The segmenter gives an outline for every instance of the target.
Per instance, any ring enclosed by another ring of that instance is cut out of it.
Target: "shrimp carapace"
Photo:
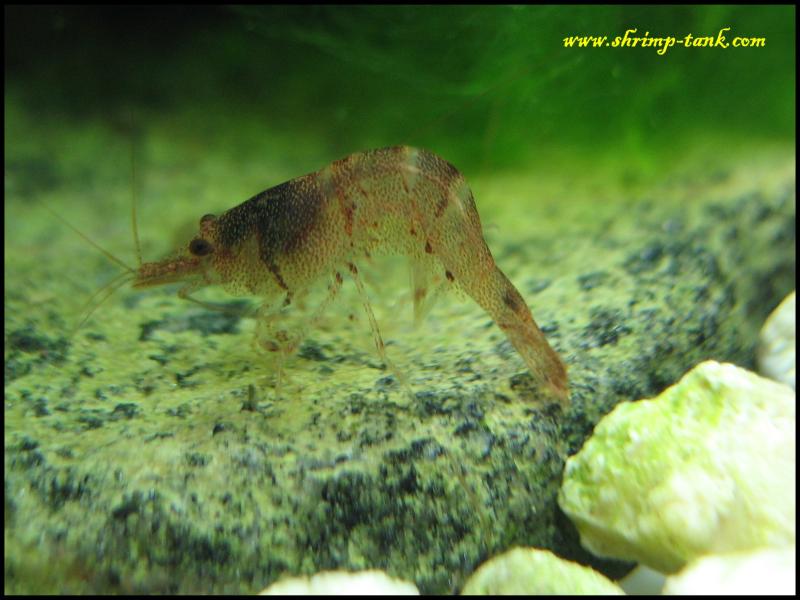
[[[522,296],[495,263],[483,235],[473,196],[461,173],[454,166],[429,151],[399,146],[353,154],[320,170],[272,187],[218,216],[206,215],[200,220],[200,228],[181,256],[139,266],[134,286],[142,287],[180,281],[187,282],[180,295],[205,285],[218,284],[233,294],[250,294],[264,297],[267,308],[283,298],[284,305],[322,276],[341,282],[339,269],[352,264],[366,254],[385,252],[409,256],[415,269],[414,307],[420,307],[428,292],[429,275],[437,269],[447,281],[463,290],[486,310],[510,340],[544,390],[565,404],[569,398],[565,365],[543,336]]]

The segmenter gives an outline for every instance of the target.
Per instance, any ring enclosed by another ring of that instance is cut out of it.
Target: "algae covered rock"
[[[795,542],[795,395],[789,387],[760,377],[735,365],[704,361],[655,399],[621,404],[601,420],[582,450],[568,460],[558,503],[577,526],[584,546],[595,554],[635,560],[666,573],[673,573],[701,554],[749,549]]]
[[[550,551],[534,548],[516,548],[486,562],[469,578],[462,591],[462,595],[492,595],[496,594],[533,595],[573,595],[580,594],[603,595],[623,595],[622,589],[607,578],[592,569],[558,557]]]
[[[667,595],[755,595],[759,596],[780,595],[794,595],[796,590],[796,546],[787,546],[782,548],[766,548],[750,551],[705,556],[691,563],[679,573],[667,578],[663,593]]]
[[[793,290],[779,305],[771,314],[765,323],[759,335],[758,358],[759,370],[766,376],[795,388],[796,378],[796,294]]]
[[[319,573],[309,577],[297,577],[287,578],[272,584],[258,595],[419,595],[419,591],[413,583],[392,578],[382,571],[376,570],[368,570],[360,572],[334,571]]]

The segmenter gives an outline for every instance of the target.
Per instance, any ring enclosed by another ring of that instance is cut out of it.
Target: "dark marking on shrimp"
[[[279,286],[284,290],[288,292],[290,291],[290,289],[281,275],[279,267],[273,262],[268,262],[267,266],[269,270],[272,274],[276,280]]]
[[[435,215],[437,218],[441,218],[445,211],[449,202],[448,194],[443,194],[439,200],[436,207]]]
[[[522,309],[521,300],[522,300],[518,293],[514,289],[510,288],[506,290],[503,299],[504,303],[513,311],[518,313]]]
[[[339,196],[339,206],[345,220],[345,231],[348,236],[352,238],[355,209],[353,204],[346,201],[343,197]]]
[[[221,244],[225,247],[231,249],[239,246],[253,234],[257,235],[260,258],[267,265],[276,258],[295,251],[303,246],[303,242],[319,219],[323,196],[314,178],[306,176],[285,183],[260,193],[242,204],[220,215],[216,220],[208,223],[215,226]]]

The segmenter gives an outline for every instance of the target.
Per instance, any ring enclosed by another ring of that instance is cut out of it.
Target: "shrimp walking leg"
[[[292,342],[290,352],[294,352],[300,345],[307,336],[309,331],[318,324],[322,316],[337,296],[341,288],[343,281],[341,274],[336,270],[333,274],[332,280],[328,287],[328,293],[325,299],[319,304],[310,318],[306,320],[304,325]]]
[[[274,360],[270,366],[275,375],[275,391],[276,397],[280,397],[284,376],[284,365],[286,358],[290,353],[289,337],[285,329],[278,329],[276,325],[279,321],[279,314],[270,304],[266,304],[259,309],[256,319],[256,330],[254,338],[254,346],[274,354]]]
[[[413,295],[414,320],[415,326],[419,326],[424,318],[431,309],[436,299],[445,286],[445,283],[440,276],[435,274],[435,263],[417,258],[412,258],[410,262],[411,276]]]
[[[270,352],[277,353],[277,360],[274,366],[276,378],[276,394],[279,396],[284,374],[283,367],[287,358],[296,351],[307,336],[309,330],[317,324],[324,313],[337,296],[341,288],[343,280],[340,272],[334,272],[326,297],[317,307],[311,316],[305,321],[305,325],[296,333],[290,334],[284,329],[279,329],[275,326],[280,320],[280,311],[276,311],[272,304],[266,303],[259,311],[255,339],[256,345]],[[288,293],[282,305],[287,306],[292,302],[292,295]]]
[[[376,349],[381,359],[390,369],[405,390],[408,396],[414,399],[405,377],[389,359],[386,353],[384,343],[379,329],[378,324],[373,312],[364,286],[358,273],[357,267],[352,263],[348,263],[348,267],[360,296],[372,330],[375,342]]]

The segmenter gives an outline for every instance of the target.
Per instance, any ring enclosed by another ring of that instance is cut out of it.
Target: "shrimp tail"
[[[566,367],[559,356],[548,343],[544,335],[534,320],[530,310],[519,292],[501,270],[495,265],[488,248],[484,248],[483,264],[487,268],[481,273],[464,270],[455,278],[461,288],[475,300],[493,319],[504,332],[511,343],[522,357],[535,379],[543,384],[543,392],[567,407],[569,400],[569,394]]]
[[[418,195],[429,201],[412,204],[414,208],[412,215],[425,214],[427,219],[417,217],[413,222],[422,221],[425,238],[424,254],[417,249],[419,256],[435,255],[445,269],[446,280],[458,286],[478,303],[490,315],[522,357],[544,394],[567,405],[569,397],[566,368],[558,355],[549,344],[534,320],[529,308],[515,287],[497,266],[483,236],[480,220],[473,195],[463,177],[453,165],[427,151],[416,151],[410,164],[417,167],[418,176],[415,182]],[[423,294],[415,289],[415,299]]]
[[[527,305],[521,295],[499,268],[495,267],[490,277],[492,281],[488,287],[499,291],[499,300],[494,300],[486,309],[522,357],[534,377],[545,384],[545,391],[560,401],[563,405],[568,405],[569,395],[566,368],[560,357],[550,345],[535,321]]]

